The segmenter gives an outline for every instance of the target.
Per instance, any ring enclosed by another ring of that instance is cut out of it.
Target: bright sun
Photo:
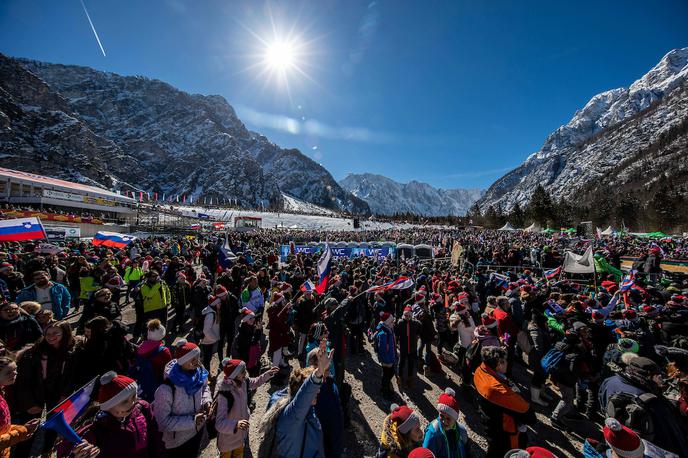
[[[270,44],[266,47],[264,59],[267,66],[275,70],[284,71],[295,65],[296,57],[296,49],[293,43],[282,41],[278,41]]]

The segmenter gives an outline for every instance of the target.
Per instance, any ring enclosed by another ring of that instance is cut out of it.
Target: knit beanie
[[[394,322],[394,315],[388,312],[381,312],[380,315],[380,321],[387,325],[388,326],[392,326]]]
[[[623,425],[617,420],[613,418],[606,418],[603,433],[605,440],[612,450],[618,455],[623,458],[642,458],[644,455],[644,445],[637,433]]]
[[[437,410],[445,413],[454,419],[458,421],[459,415],[459,406],[458,402],[455,397],[455,391],[450,388],[446,388],[444,393],[440,394],[438,399]]]
[[[418,447],[413,450],[408,454],[408,458],[435,458],[435,457],[434,453],[430,450],[426,448],[422,447]]]
[[[121,403],[132,395],[137,393],[138,387],[137,383],[132,379],[128,377],[116,374],[113,370],[103,375],[100,379],[101,384],[98,393],[98,401],[100,405],[100,410],[106,411],[116,406]]]
[[[224,358],[221,362],[221,366],[226,379],[234,379],[247,367],[244,361],[238,359],[234,359]]]
[[[414,426],[420,425],[420,419],[414,411],[407,406],[400,406],[396,404],[391,404],[391,420],[397,424],[397,431],[403,434],[408,434],[412,430]]]
[[[175,356],[178,364],[182,365],[190,361],[195,357],[200,355],[200,348],[196,344],[189,342],[185,339],[181,339],[176,342],[175,347]]]
[[[605,319],[605,317],[603,313],[598,310],[593,310],[592,313],[592,320],[596,323],[602,323]]]
[[[147,334],[147,339],[153,341],[161,341],[165,338],[166,334],[166,328],[161,324],[157,322],[158,326],[154,326],[148,325]]]

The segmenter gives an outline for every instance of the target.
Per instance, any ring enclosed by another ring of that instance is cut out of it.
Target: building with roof
[[[129,222],[136,218],[137,204],[135,199],[98,187],[53,178],[21,171],[0,168],[0,202],[11,204],[15,206],[28,206],[46,211],[53,210],[72,212],[86,212],[91,213],[107,220],[116,220],[120,222]]]

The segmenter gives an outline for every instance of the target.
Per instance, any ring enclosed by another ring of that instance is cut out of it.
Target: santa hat
[[[233,379],[237,377],[241,373],[245,370],[246,366],[245,362],[241,360],[237,359],[224,358],[221,362],[221,366],[224,373],[226,379]]]
[[[179,271],[177,275],[177,279],[181,281],[186,281],[187,277],[186,276],[183,272]]]
[[[491,329],[496,327],[497,325],[497,321],[492,317],[484,313],[481,317],[481,323],[486,327]]]
[[[288,283],[285,282],[281,284],[280,289],[283,294],[287,292],[291,292],[293,290],[292,286]]]
[[[221,285],[216,285],[214,291],[216,297],[218,298],[222,298],[227,295],[227,291],[226,288]]]
[[[147,339],[153,341],[161,341],[165,338],[166,334],[166,329],[161,323],[158,327],[151,329],[150,327],[147,331]]]
[[[434,454],[430,449],[422,447],[417,447],[408,454],[408,458],[435,458]]]
[[[633,320],[637,318],[637,314],[635,310],[633,309],[627,309],[622,312],[622,314],[623,318],[627,320]]]
[[[190,361],[195,357],[200,356],[201,350],[196,344],[189,342],[185,339],[181,339],[176,342],[175,347],[175,356],[178,364],[182,365]]]
[[[554,454],[548,450],[541,447],[532,446],[525,449],[514,449],[510,450],[505,454],[505,458],[557,458]]]
[[[391,420],[397,424],[397,431],[403,434],[407,434],[416,426],[420,425],[420,419],[416,413],[406,405],[400,406],[396,404],[391,404],[391,414],[390,416]]]
[[[460,314],[464,314],[468,312],[468,309],[465,304],[464,304],[460,302],[454,302],[453,305],[456,312]]]
[[[612,450],[621,457],[626,458],[642,458],[644,455],[644,445],[637,433],[623,425],[617,420],[613,418],[606,418],[603,433],[605,440]]]
[[[274,304],[279,304],[283,301],[284,297],[284,295],[278,292],[275,293],[271,295],[271,302]]]
[[[246,322],[253,318],[255,318],[255,314],[249,309],[245,307],[243,308],[242,308],[240,312],[241,318],[241,323]]]
[[[403,312],[405,313],[407,312],[412,313],[413,310],[412,307],[407,305],[408,306],[404,307]]]
[[[2,262],[0,265],[0,270],[4,270],[12,267],[14,266],[10,263],[6,262]]]
[[[390,326],[392,325],[394,320],[394,316],[391,313],[387,312],[381,312],[380,315],[380,321]]]
[[[416,290],[415,297],[417,299],[424,299],[425,297],[425,291],[421,290],[417,291]]]
[[[138,389],[137,383],[131,378],[121,375],[116,374],[113,370],[100,377],[100,387],[98,393],[98,401],[100,405],[100,410],[106,411],[116,406],[129,398],[132,394],[136,394]]]
[[[602,323],[605,319],[605,317],[603,313],[598,310],[593,310],[592,313],[592,320],[597,323]]]
[[[208,298],[208,305],[211,307],[217,308],[218,307],[221,305],[221,300],[220,298],[213,295],[210,295]]]
[[[437,409],[439,412],[443,412],[447,414],[454,419],[458,421],[459,413],[459,406],[458,402],[455,397],[455,391],[450,388],[446,388],[444,393],[440,394],[438,400]]]
[[[460,293],[457,297],[457,301],[464,303],[469,303],[469,297],[467,293],[463,292],[464,293]]]

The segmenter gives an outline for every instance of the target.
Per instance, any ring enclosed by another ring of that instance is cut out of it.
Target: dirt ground
[[[484,435],[474,395],[461,389],[461,376],[445,367],[445,374],[419,375],[414,390],[400,392],[395,382],[396,397],[394,401],[385,400],[379,393],[382,370],[376,359],[372,346],[366,343],[366,352],[361,355],[349,355],[346,366],[346,382],[352,386],[352,397],[350,405],[351,421],[345,432],[343,457],[373,457],[377,449],[382,421],[389,411],[392,402],[399,404],[406,403],[424,417],[423,427],[437,416],[436,404],[439,394],[449,387],[455,389],[461,408],[460,421],[466,428],[472,441],[472,456],[481,457],[485,455],[489,438]],[[556,400],[548,407],[535,406],[538,422],[528,430],[529,445],[541,445],[551,450],[559,457],[579,457],[582,453],[582,442],[587,436],[601,439],[600,426],[586,420],[572,423],[572,430],[562,431],[551,425],[550,416]],[[259,388],[255,396],[256,406],[250,422],[250,447],[245,456],[252,457],[251,451],[256,452],[260,441],[258,430],[261,416],[265,411],[270,394],[286,386],[269,383]],[[529,376],[524,364],[514,364],[513,376],[525,398],[529,398],[528,384]],[[205,458],[218,457],[219,453],[214,441],[206,446],[201,456]],[[128,306],[123,313],[123,320],[126,325],[134,322],[133,310]],[[217,373],[218,360],[215,356],[212,361],[211,374]],[[167,343],[171,343],[179,337],[169,337]],[[292,360],[291,364],[298,368],[298,362]],[[550,387],[557,395],[556,389]]]

